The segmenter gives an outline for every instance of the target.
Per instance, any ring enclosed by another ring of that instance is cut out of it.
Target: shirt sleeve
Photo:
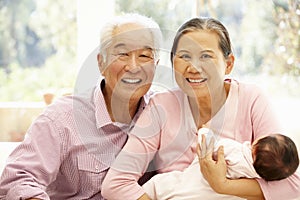
[[[103,182],[101,191],[104,198],[111,199],[136,199],[143,195],[145,192],[141,186],[137,182],[140,177],[144,174],[147,169],[149,163],[153,158],[159,147],[160,141],[160,126],[157,113],[156,113],[155,106],[147,106],[138,120],[136,124],[130,133],[126,144],[117,157],[112,166],[108,172]]]
[[[273,111],[273,108],[267,97],[261,93],[259,93],[254,102],[251,108],[252,124],[254,140],[262,136],[267,135],[274,133],[278,133],[285,134],[278,120],[276,115]],[[258,179],[258,182],[260,185],[266,200],[270,200],[293,199],[300,196],[300,175],[298,170],[295,174],[283,180],[277,181],[271,181],[267,182],[262,179]]]
[[[15,200],[31,198],[49,199],[49,197],[45,191],[46,187],[55,179],[60,161],[60,149],[59,140],[60,142],[59,132],[50,119],[45,116],[41,115],[35,121],[29,129],[24,140],[12,153],[8,158],[7,163],[3,171],[0,181],[0,199],[4,198],[5,199]]]

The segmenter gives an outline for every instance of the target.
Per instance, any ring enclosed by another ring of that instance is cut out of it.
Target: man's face
[[[106,81],[105,90],[109,95],[115,95],[124,99],[139,98],[143,96],[150,88],[154,75],[156,63],[154,55],[154,42],[150,30],[135,24],[127,24],[121,26],[114,30],[111,45],[106,49],[107,54],[106,57],[100,65],[100,69]]]

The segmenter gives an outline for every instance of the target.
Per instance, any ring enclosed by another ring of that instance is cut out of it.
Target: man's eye
[[[142,54],[138,57],[147,58],[151,58],[152,60],[152,56],[150,56],[152,55]]]
[[[129,56],[129,54],[125,52],[121,52],[116,55],[120,56]]]
[[[142,62],[148,62],[153,60],[153,57],[147,54],[140,54],[139,57],[139,61]]]

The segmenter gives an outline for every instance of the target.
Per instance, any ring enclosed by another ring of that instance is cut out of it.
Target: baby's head
[[[261,177],[267,181],[271,181],[284,179],[291,175],[297,170],[299,163],[299,158],[296,145],[289,137],[279,134],[273,134],[268,136],[261,138],[254,142],[252,148],[253,159],[254,161],[253,165],[256,171]]]

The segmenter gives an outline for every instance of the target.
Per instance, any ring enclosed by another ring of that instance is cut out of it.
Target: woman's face
[[[213,94],[215,94],[224,89],[224,75],[229,74],[233,66],[234,58],[232,54],[226,59],[224,58],[223,53],[219,47],[219,35],[212,31],[202,30],[197,30],[182,35],[178,42],[176,53],[173,61],[176,81],[179,86],[188,96],[197,97],[201,97]]]

